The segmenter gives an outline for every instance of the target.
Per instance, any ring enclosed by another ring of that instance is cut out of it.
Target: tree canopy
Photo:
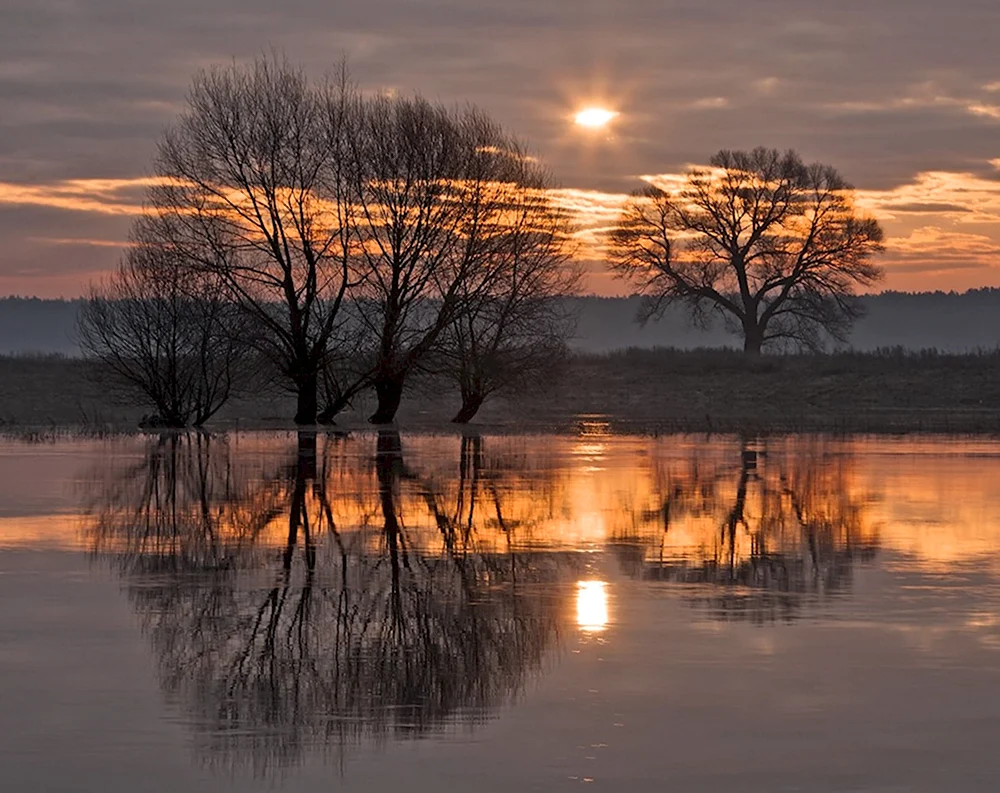
[[[652,184],[628,201],[611,236],[611,264],[620,276],[636,285],[645,298],[639,319],[657,318],[673,301],[687,304],[695,322],[705,322],[712,314],[722,315],[731,330],[743,336],[745,351],[756,355],[765,344],[820,349],[829,338],[841,341],[860,312],[855,289],[874,285],[883,275],[873,259],[882,249],[883,231],[876,220],[857,211],[852,187],[830,165],[804,163],[797,153],[758,148],[750,152],[722,150],[711,158],[710,167],[690,169],[679,188],[665,189]]]

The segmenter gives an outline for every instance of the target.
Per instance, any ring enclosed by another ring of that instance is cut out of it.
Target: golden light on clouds
[[[146,188],[163,182],[157,178],[136,178],[132,179],[74,179],[36,185],[5,182],[0,182],[0,205],[36,206],[77,212],[129,216],[141,213],[143,192]]]
[[[883,260],[889,274],[883,288],[906,290],[935,289],[961,289],[1000,283],[1000,178],[1000,158],[983,164],[982,170],[969,172],[929,171],[917,173],[909,180],[886,189],[859,189],[856,194],[857,206],[879,218],[887,233],[887,252]],[[23,242],[33,246],[96,247],[121,248],[129,220],[142,212],[143,192],[159,181],[154,178],[104,179],[92,178],[33,184],[0,181],[0,206],[35,207],[93,216],[94,235],[33,234],[22,237]],[[613,228],[627,194],[569,187],[550,191],[550,199],[573,220],[574,256],[594,269],[589,288],[602,294],[620,292],[620,285],[602,282],[609,231]],[[576,128],[598,133],[619,116],[616,112],[594,104],[571,117]],[[674,171],[639,175],[637,179],[669,191],[682,188],[686,165]],[[86,282],[82,277],[77,291],[83,292]],[[32,287],[13,287],[31,292]]]
[[[573,120],[576,125],[582,127],[589,129],[600,129],[604,128],[612,121],[620,115],[618,112],[601,107],[594,106],[581,109],[575,113]]]

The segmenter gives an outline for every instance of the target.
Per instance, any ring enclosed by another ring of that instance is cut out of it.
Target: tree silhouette
[[[568,298],[578,292],[582,273],[571,259],[567,242],[572,227],[567,217],[553,205],[549,195],[550,180],[545,172],[522,151],[509,152],[488,189],[475,190],[466,199],[471,215],[465,231],[467,255],[481,259],[481,264],[461,286],[463,310],[445,329],[438,354],[440,372],[457,385],[463,402],[453,421],[462,424],[470,422],[486,400],[498,393],[516,394],[551,381],[568,354],[567,342],[575,328],[575,314]]]
[[[639,317],[643,321],[660,316],[667,306],[677,301],[688,306],[696,323],[704,324],[713,315],[721,316],[730,330],[743,335],[745,352],[758,355],[765,344],[820,348],[826,336],[843,342],[860,309],[854,289],[875,284],[883,273],[871,260],[882,248],[883,233],[877,221],[856,212],[852,189],[832,167],[820,164],[806,165],[796,153],[757,148],[750,152],[722,150],[711,158],[710,167],[690,170],[681,188],[667,191],[651,185],[627,203],[612,237],[611,264],[618,274],[636,285],[645,298]]]
[[[398,409],[405,385],[414,373],[428,370],[443,345],[454,352],[454,330],[476,314],[474,326],[484,345],[493,345],[497,318],[487,321],[489,298],[508,299],[508,317],[501,322],[505,339],[528,334],[528,298],[559,295],[557,273],[562,262],[565,221],[545,201],[546,174],[526,157],[522,146],[492,119],[476,109],[453,110],[419,99],[377,97],[365,103],[359,128],[351,137],[357,170],[351,195],[353,234],[358,244],[352,267],[357,281],[355,308],[371,342],[372,369],[364,383],[373,385],[379,402],[370,422],[378,424],[391,422]],[[538,305],[539,320],[556,309]],[[451,344],[442,344],[449,333]]]
[[[245,363],[253,335],[244,318],[204,274],[191,271],[174,253],[136,237],[120,265],[97,286],[83,303],[77,321],[77,335],[83,353],[100,364],[95,373],[116,395],[148,403],[156,410],[158,425],[177,428],[204,425],[250,378]]]
[[[350,247],[346,187],[353,162],[346,152],[345,134],[357,112],[357,97],[345,74],[329,85],[317,85],[278,57],[198,73],[193,82],[185,110],[161,141],[148,196],[150,211],[136,222],[136,233],[151,243],[172,251],[193,269],[213,277],[218,288],[256,322],[260,350],[297,398],[296,423],[316,423],[318,382],[329,351],[341,327],[349,279]]]

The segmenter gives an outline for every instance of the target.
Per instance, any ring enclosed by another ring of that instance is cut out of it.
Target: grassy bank
[[[923,432],[1000,434],[1000,351],[966,356],[892,351],[822,355],[768,356],[755,360],[727,350],[632,350],[604,355],[577,355],[544,393],[531,394],[514,401],[498,400],[485,406],[475,424],[491,429],[564,430],[608,424],[614,430],[642,432]],[[135,427],[141,415],[150,409],[120,404],[84,361],[59,357],[0,357],[0,424],[8,432],[75,426],[100,431]],[[276,391],[229,403],[212,424],[221,427],[287,427],[294,407],[288,395]],[[445,428],[458,405],[457,395],[441,396],[441,385],[425,383],[409,394],[399,415],[399,425],[416,429]],[[338,422],[346,428],[361,427],[373,403],[363,398]]]
[[[1000,352],[972,355],[947,355],[893,351],[815,355],[766,356],[755,360],[728,350],[675,351],[634,349],[603,356],[578,357],[573,364],[573,379],[560,390],[560,409],[567,412],[609,414],[622,424],[665,431],[791,431],[1000,433]]]

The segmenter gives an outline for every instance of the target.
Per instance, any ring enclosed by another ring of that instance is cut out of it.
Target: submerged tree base
[[[577,355],[569,360],[564,376],[541,391],[487,403],[476,418],[488,415],[490,425],[498,430],[591,431],[594,427],[625,432],[757,433],[792,432],[880,433],[921,432],[1000,434],[1000,354],[956,355],[894,351],[816,355],[764,355],[753,360],[740,351],[722,349],[691,351],[635,349],[607,355]],[[144,412],[142,407],[124,407],[87,374],[87,360],[0,356],[0,429],[5,437],[31,437],[33,430],[74,429],[84,432],[134,431]],[[455,416],[456,404],[445,397],[443,385],[424,383],[406,395],[398,414],[393,410],[388,418],[415,430],[442,430]],[[295,407],[289,396],[278,405],[269,394],[228,404],[207,426],[219,429],[273,427]],[[363,427],[369,414],[350,410],[337,415],[339,427]]]
[[[461,407],[456,415],[451,421],[457,424],[468,424],[477,414],[486,398],[477,395],[463,398],[463,402]]]
[[[375,382],[375,389],[378,399],[376,411],[367,419],[370,424],[391,424],[394,420],[401,404],[403,392],[403,384],[401,379],[389,379]]]
[[[317,417],[316,422],[317,424],[325,426],[334,426],[337,424],[335,417],[339,411],[335,411],[328,408],[320,412]]]
[[[138,423],[139,429],[186,429],[190,426],[186,419],[164,417],[158,414],[148,414],[142,416]]]

